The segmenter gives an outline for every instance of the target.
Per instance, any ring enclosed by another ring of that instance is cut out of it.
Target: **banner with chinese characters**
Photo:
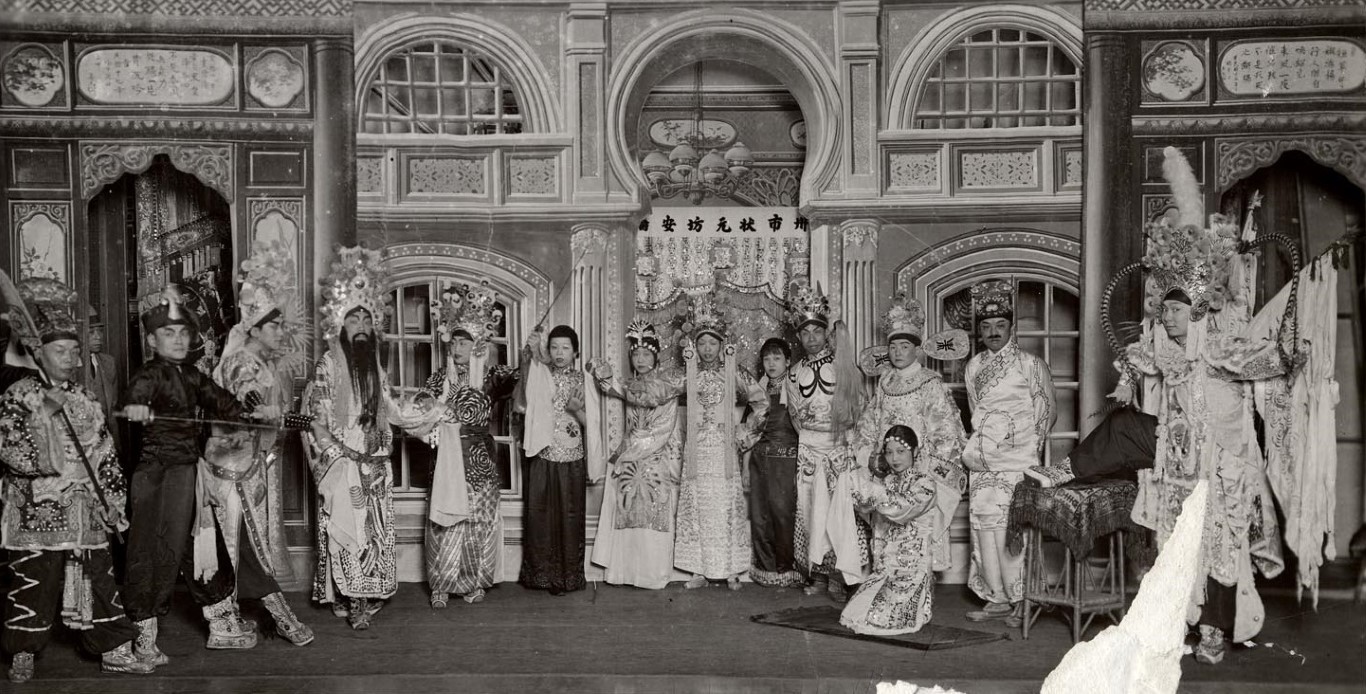
[[[808,223],[794,208],[774,207],[699,207],[660,208],[640,223],[636,247],[636,300],[639,307],[657,306],[672,301],[681,292],[698,295],[721,284],[764,292],[775,298],[783,297],[790,274],[807,275],[809,260]]]

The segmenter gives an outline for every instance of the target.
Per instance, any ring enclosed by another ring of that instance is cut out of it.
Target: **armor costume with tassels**
[[[827,582],[833,598],[845,600],[844,584],[861,582],[868,559],[868,529],[850,513],[842,517],[847,523],[828,524],[831,510],[849,506],[846,500],[833,501],[833,490],[839,475],[855,465],[844,438],[857,416],[862,385],[845,327],[836,320],[833,340],[827,338],[819,351],[809,352],[788,373],[786,400],[798,437],[797,455],[799,466],[797,513],[794,535],[794,551],[798,569],[813,582],[806,589],[811,594],[821,591]],[[800,334],[804,327],[813,326],[824,332],[831,327],[831,309],[827,297],[805,280],[796,280],[789,286],[787,321]]]
[[[1148,247],[1141,266],[1148,272],[1142,339],[1126,348],[1118,366],[1124,376],[1114,398],[1130,403],[1141,392],[1142,410],[1156,417],[1156,449],[1151,469],[1139,469],[1133,520],[1154,530],[1163,544],[1171,534],[1182,502],[1202,479],[1211,483],[1199,576],[1187,620],[1200,626],[1201,640],[1194,653],[1199,661],[1213,664],[1223,659],[1226,637],[1240,643],[1260,632],[1266,614],[1254,585],[1253,570],[1272,578],[1284,568],[1282,539],[1274,508],[1281,507],[1301,567],[1300,584],[1317,590],[1316,569],[1331,544],[1331,522],[1332,476],[1336,466],[1332,431],[1336,398],[1332,379],[1336,321],[1336,271],[1326,258],[1316,259],[1254,317],[1256,258],[1249,250],[1257,241],[1250,214],[1241,234],[1233,221],[1217,213],[1206,218],[1198,184],[1181,151],[1168,146],[1163,169],[1177,203],[1174,219],[1167,216],[1147,226]],[[1253,414],[1265,420],[1266,451],[1260,445]]]
[[[425,440],[437,450],[425,537],[425,566],[432,607],[445,607],[451,594],[459,595],[468,603],[481,602],[485,590],[501,580],[503,533],[499,510],[500,482],[491,457],[493,446],[489,425],[491,402],[489,394],[504,391],[517,375],[502,365],[484,369],[489,353],[489,341],[503,317],[489,284],[456,286],[446,282],[431,310],[434,325],[446,349],[445,366],[430,377],[423,392],[434,399],[431,406],[438,416]]]
[[[708,580],[727,580],[732,589],[739,588],[739,577],[751,568],[750,530],[742,474],[739,468],[739,449],[753,445],[768,407],[768,398],[749,374],[736,368],[734,346],[728,344],[728,328],[724,308],[713,293],[693,298],[681,329],[693,341],[683,349],[687,370],[687,429],[679,495],[674,566],[693,575],[686,586],[701,587]],[[696,345],[704,336],[719,341],[718,352],[712,361],[704,363]],[[743,423],[737,423],[736,404],[748,404],[754,414]]]
[[[236,398],[176,352],[178,335],[178,327],[191,337],[198,327],[175,288],[168,288],[140,318],[155,356],[132,374],[122,400],[124,413],[131,421],[143,421],[141,454],[133,473],[131,488],[132,519],[127,553],[127,583],[124,594],[129,616],[139,627],[138,652],[160,664],[168,661],[156,645],[159,618],[168,613],[177,575],[183,574],[210,627],[208,648],[247,649],[256,644],[255,623],[241,618],[234,592],[237,581],[220,531],[210,527],[198,541],[193,537],[197,505],[202,496],[197,467],[205,442],[204,427],[199,418],[234,420],[242,418],[247,410]],[[195,545],[217,554],[217,571],[200,577],[194,566]]]
[[[648,352],[655,366],[624,380],[616,378],[605,364],[591,367],[598,389],[605,395],[624,400],[626,431],[620,448],[611,460],[591,561],[603,567],[605,582],[657,590],[667,586],[674,567],[675,525],[678,503],[683,443],[679,429],[678,398],[686,392],[685,378],[675,370],[658,368],[659,336],[653,325],[637,318],[627,328],[626,339],[633,366],[636,355]]]
[[[0,515],[0,547],[4,548],[6,597],[0,646],[12,657],[9,679],[20,683],[34,676],[35,656],[49,642],[56,617],[79,634],[81,644],[92,653],[101,654],[104,671],[148,674],[156,665],[133,654],[132,643],[138,633],[126,614],[115,582],[108,535],[128,527],[123,512],[127,489],[101,406],[90,391],[73,380],[81,366],[79,337],[72,313],[76,293],[52,279],[29,279],[18,290],[33,322],[23,340],[36,353],[47,377],[27,376],[10,385],[0,398],[0,461],[5,475],[0,490],[4,510]],[[12,314],[10,324],[27,322]],[[12,305],[9,313],[23,309]]]
[[[218,559],[212,540],[215,521],[221,530],[237,578],[237,598],[260,599],[275,621],[277,633],[296,645],[306,645],[314,639],[312,630],[298,619],[282,594],[278,581],[291,574],[283,531],[281,431],[269,428],[236,428],[216,424],[200,464],[200,481],[203,491],[196,536],[196,573],[200,576],[213,575]],[[284,312],[293,304],[297,289],[293,256],[281,242],[256,242],[249,258],[243,261],[238,303],[241,319],[230,331],[221,359],[213,372],[213,379],[245,405],[261,403],[266,412],[281,413],[287,408],[292,389],[277,368],[283,349]]]

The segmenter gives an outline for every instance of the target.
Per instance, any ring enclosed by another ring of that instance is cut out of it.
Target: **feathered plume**
[[[1205,226],[1203,195],[1190,164],[1180,150],[1172,146],[1164,148],[1163,176],[1169,185],[1179,213],[1179,225],[1184,226],[1190,225],[1201,228]]]

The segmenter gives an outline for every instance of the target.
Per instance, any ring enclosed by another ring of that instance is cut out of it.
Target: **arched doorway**
[[[1366,195],[1359,184],[1298,150],[1283,153],[1274,163],[1254,171],[1224,190],[1220,200],[1220,210],[1236,219],[1244,219],[1252,195],[1261,194],[1261,207],[1253,213],[1260,233],[1279,233],[1297,242],[1302,259],[1313,258],[1350,231],[1360,231],[1366,207]],[[1339,269],[1336,377],[1340,396],[1337,412],[1337,449],[1338,455],[1336,517],[1338,553],[1345,556],[1349,537],[1366,518],[1366,445],[1362,442],[1366,425],[1366,411],[1361,402],[1366,389],[1366,269],[1366,245],[1359,237],[1353,247],[1348,265]],[[1257,306],[1272,297],[1292,277],[1289,253],[1279,250],[1264,252],[1260,261]]]
[[[190,357],[208,364],[218,353],[235,314],[232,280],[234,265],[231,216],[228,201],[193,175],[176,170],[167,155],[161,153],[142,173],[126,173],[94,194],[87,206],[89,238],[88,318],[93,329],[104,328],[104,351],[113,357],[120,390],[131,371],[146,359],[139,315],[169,283],[179,285],[204,327]]]

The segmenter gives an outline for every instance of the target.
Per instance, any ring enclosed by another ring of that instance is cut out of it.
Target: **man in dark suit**
[[[94,394],[96,399],[104,409],[106,420],[111,423],[110,430],[114,437],[116,445],[120,443],[118,431],[119,427],[113,425],[113,409],[118,400],[118,377],[113,356],[103,352],[105,337],[105,327],[101,324],[90,324],[88,355],[85,361],[83,372],[85,384]]]

